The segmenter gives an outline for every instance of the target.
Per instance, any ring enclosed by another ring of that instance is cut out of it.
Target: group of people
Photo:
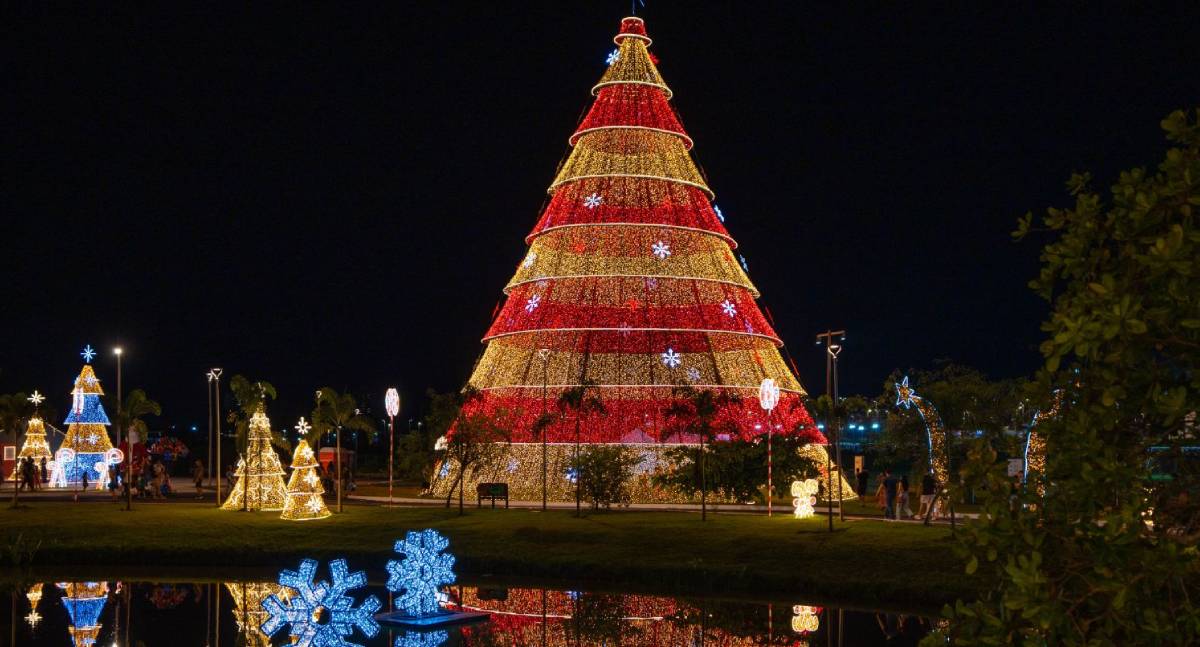
[[[910,506],[910,486],[907,474],[896,477],[886,468],[878,479],[874,495],[878,506],[881,510],[885,519],[892,520],[919,518],[925,518],[934,502],[936,487],[936,481],[932,473],[925,474],[921,481],[920,507],[915,516]],[[866,488],[869,481],[869,473],[866,469],[856,470],[857,482],[857,490],[860,497],[867,496]]]
[[[139,498],[164,499],[173,491],[170,480],[168,470],[162,461],[156,459],[152,461],[147,457],[140,460],[136,460],[132,466],[132,476],[133,496]],[[125,480],[125,467],[124,463],[109,465],[107,480],[107,488],[114,500],[123,495],[128,496],[131,483]]]
[[[43,483],[47,483],[49,479],[46,457],[41,457],[40,464],[31,457],[27,456],[18,460],[14,470],[14,478],[17,482],[17,488],[22,491],[35,491],[41,489]]]

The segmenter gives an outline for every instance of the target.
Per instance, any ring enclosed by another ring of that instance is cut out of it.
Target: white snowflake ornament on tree
[[[538,294],[533,294],[527,301],[524,308],[527,313],[532,313],[539,307],[542,296]]]
[[[670,246],[661,240],[652,245],[652,253],[661,260],[664,260],[671,255]]]
[[[686,370],[687,378],[692,382],[697,382],[701,379],[701,374],[698,368],[694,367],[691,367]]]
[[[275,593],[261,603],[270,616],[260,629],[268,636],[273,635],[286,624],[290,626],[291,643],[299,647],[357,647],[355,643],[346,642],[345,637],[351,636],[356,628],[369,638],[375,637],[380,628],[372,615],[382,607],[379,599],[372,595],[365,598],[357,608],[354,601],[346,592],[366,585],[366,575],[361,570],[350,574],[345,559],[330,561],[331,582],[316,582],[314,578],[318,564],[314,559],[304,559],[298,571],[285,570],[280,573],[278,584],[296,590],[296,595],[282,601]]]
[[[736,305],[732,302],[727,299],[721,303],[721,307],[724,313],[731,318],[734,317],[737,313]]]
[[[603,203],[603,198],[597,193],[593,193],[585,197],[583,202],[584,206],[590,209],[594,209]]]
[[[607,55],[606,60],[607,65],[611,66],[611,65],[620,60],[620,56],[619,49],[614,49]]]
[[[669,347],[661,356],[663,364],[671,368],[676,368],[682,363],[681,355]]]
[[[409,616],[417,617],[433,615],[439,612],[438,595],[441,587],[455,582],[456,577],[452,569],[455,562],[454,556],[443,552],[449,545],[448,539],[435,530],[428,529],[421,531],[409,531],[404,540],[396,540],[394,551],[406,557],[401,561],[387,561],[386,568],[390,576],[387,582],[387,589],[400,595],[395,604]]]

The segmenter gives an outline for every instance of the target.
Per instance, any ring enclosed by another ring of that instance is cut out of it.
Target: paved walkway
[[[112,495],[106,490],[95,490],[94,485],[87,490],[45,488],[32,492],[27,490],[20,493],[20,499],[93,502],[112,501]],[[190,478],[172,477],[171,481],[173,494],[165,499],[134,499],[138,504],[208,501],[215,504],[215,486],[206,486],[202,497],[198,499]],[[700,504],[666,503],[645,503],[617,507],[617,509],[666,511],[700,513]],[[724,514],[755,514],[766,515],[766,504],[709,504],[709,512]],[[445,505],[445,499],[404,496],[397,496],[392,499],[394,507],[440,507]],[[388,496],[347,495],[345,499],[346,503],[356,504],[388,506]],[[510,500],[510,508],[521,509],[541,509],[541,500]],[[6,481],[0,491],[0,502],[12,499],[12,481]],[[548,503],[547,508],[555,510],[574,510],[574,502],[552,502]],[[847,514],[846,519],[855,521],[866,520],[883,521],[879,515]],[[784,516],[791,514],[791,507],[775,505],[774,514]],[[959,513],[957,517],[963,520],[977,518],[977,513]],[[922,523],[921,519],[910,519],[891,522],[911,524]],[[474,498],[468,497],[463,504],[472,508],[477,507]],[[829,509],[825,506],[817,506],[817,515],[825,515]],[[934,524],[949,525],[949,519],[934,520]],[[223,483],[222,490],[223,495],[230,491]],[[327,494],[327,501],[333,501],[333,494]],[[485,502],[483,507],[491,508],[490,502]],[[503,507],[503,502],[497,502],[497,508]],[[839,509],[835,506],[832,513],[837,514]],[[458,505],[455,497],[451,505]]]

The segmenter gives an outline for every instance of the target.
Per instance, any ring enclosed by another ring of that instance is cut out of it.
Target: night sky
[[[85,342],[101,350],[96,369],[110,392],[116,388],[112,346],[125,346],[124,388],[145,388],[165,409],[153,426],[205,424],[205,371],[212,366],[275,383],[281,396],[272,413],[280,427],[309,412],[314,389],[327,385],[373,395],[378,411],[386,386],[402,387],[407,417],[426,387],[453,390],[467,379],[500,292],[520,258],[570,134],[587,107],[627,1],[495,3],[165,3],[149,12],[48,2],[5,10],[3,223],[0,256],[4,286],[0,392],[40,390],[64,411]],[[1119,10],[1077,2],[1051,9],[853,8],[794,2],[651,2],[643,11],[662,73],[750,272],[810,391],[824,389],[824,361],[813,335],[829,327],[848,328],[841,391],[877,393],[892,368],[927,367],[946,357],[1003,378],[1033,372],[1046,306],[1025,287],[1037,270],[1038,242],[1010,242],[1018,215],[1069,202],[1063,184],[1073,170],[1091,170],[1105,188],[1122,168],[1158,163],[1165,147],[1158,121],[1173,109],[1197,105],[1195,3]]]

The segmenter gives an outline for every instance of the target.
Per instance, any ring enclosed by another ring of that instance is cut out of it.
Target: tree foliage
[[[582,450],[570,461],[570,468],[574,471],[578,493],[580,498],[589,502],[593,510],[610,507],[615,503],[629,503],[630,499],[626,486],[641,458],[633,449],[619,445],[592,445]]]
[[[1005,478],[992,447],[980,443],[963,471],[968,483],[988,484],[981,519],[961,535],[968,573],[982,567],[993,572],[997,585],[982,600],[949,608],[951,637],[959,644],[1096,645],[1200,643],[1200,565],[1196,537],[1177,518],[1159,516],[1174,501],[1195,514],[1200,486],[1193,473],[1179,469],[1168,481],[1151,479],[1152,452],[1181,452],[1183,445],[1198,445],[1193,417],[1200,408],[1200,233],[1196,226],[1200,175],[1200,113],[1173,112],[1162,124],[1173,145],[1156,171],[1133,169],[1122,173],[1106,196],[1092,189],[1088,175],[1075,175],[1067,185],[1076,202],[1068,209],[1050,209],[1037,228],[1031,214],[1019,221],[1018,239],[1042,231],[1051,238],[1041,254],[1041,273],[1030,286],[1052,305],[1041,350],[1046,360],[1036,382],[1045,407],[1053,390],[1063,389],[1063,402],[1057,415],[1042,422],[1046,441],[1045,474],[1032,473],[1029,485],[1021,489]]]
[[[235,426],[236,436],[236,446],[239,452],[244,452],[248,441],[249,421],[260,404],[265,406],[267,402],[277,397],[276,389],[269,381],[253,381],[239,374],[230,379],[229,386],[237,406],[228,413],[227,421]],[[285,450],[290,450],[290,445],[281,433],[272,428],[272,444]]]

